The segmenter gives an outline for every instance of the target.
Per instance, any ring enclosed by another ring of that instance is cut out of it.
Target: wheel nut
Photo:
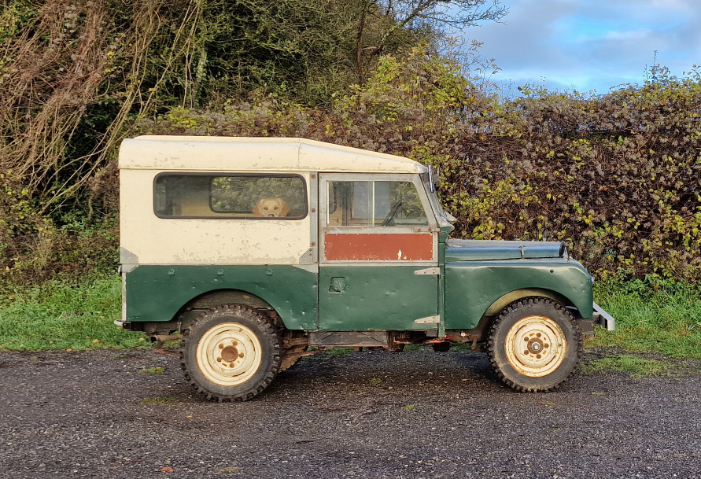
[[[541,359],[541,355],[539,354],[535,357],[537,357],[537,359]]]
[[[529,341],[529,338],[528,337],[524,337],[524,341],[527,342]]]
[[[242,352],[240,353],[239,354],[239,358],[243,358],[244,357],[244,353]]]
[[[529,355],[529,351],[527,350],[525,350],[524,353],[525,355]]]
[[[218,362],[221,362],[222,360],[221,356],[220,358],[219,356],[217,359]]]
[[[219,349],[223,349],[224,348],[223,344],[219,344]]]

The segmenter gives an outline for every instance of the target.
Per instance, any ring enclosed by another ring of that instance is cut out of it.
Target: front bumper
[[[611,331],[615,331],[615,319],[607,312],[596,303],[594,301],[593,306],[594,311],[593,316],[593,324],[603,326],[606,330]]]

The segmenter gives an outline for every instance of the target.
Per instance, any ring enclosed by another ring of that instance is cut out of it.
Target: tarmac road
[[[701,477],[701,374],[691,372],[682,377],[631,378],[623,374],[577,375],[554,393],[522,395],[502,386],[491,370],[486,355],[464,351],[441,353],[423,349],[402,354],[377,351],[308,358],[278,376],[266,393],[247,403],[212,403],[197,398],[182,376],[178,359],[146,351],[116,351],[24,353],[0,353],[0,478],[63,478],[67,477],[162,478],[320,478],[353,477],[386,478],[501,478],[512,477],[545,478],[682,478]],[[154,366],[166,368],[162,374],[139,373]]]

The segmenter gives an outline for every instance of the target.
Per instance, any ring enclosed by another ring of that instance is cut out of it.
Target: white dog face
[[[286,202],[279,198],[261,198],[253,208],[253,213],[258,217],[285,217],[289,212],[289,206]]]

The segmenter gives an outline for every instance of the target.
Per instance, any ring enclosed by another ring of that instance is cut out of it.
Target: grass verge
[[[121,317],[121,282],[119,278],[112,279],[87,280],[78,285],[70,285],[64,282],[51,282],[23,293],[16,293],[13,302],[0,305],[0,350],[27,350],[36,351],[56,349],[84,350],[91,349],[150,347],[144,334],[125,331],[114,325],[113,321]]]
[[[121,316],[121,283],[119,278],[87,280],[75,286],[64,282],[52,282],[24,293],[15,293],[13,301],[0,305],[0,349],[36,351],[56,349],[84,350],[89,349],[151,347],[143,334],[125,331],[115,326],[112,321]],[[657,353],[672,357],[701,358],[701,287],[649,276],[642,280],[613,280],[596,283],[595,300],[617,319],[617,330],[612,332],[598,328],[594,339],[585,344],[589,348],[616,347],[630,352]],[[321,355],[321,359],[350,354],[353,348],[335,348]],[[405,350],[410,351],[420,347],[408,346]]]
[[[634,352],[659,353],[672,357],[701,358],[701,288],[697,285],[661,279],[655,276],[648,276],[642,280],[638,279],[627,281],[609,281],[597,283],[595,289],[595,300],[616,319],[616,331],[608,331],[598,328],[594,339],[586,343],[588,348],[615,347]]]
[[[673,375],[677,374],[676,368],[664,361],[656,359],[648,359],[626,354],[621,354],[595,360],[581,365],[580,370],[585,374],[592,374],[612,372],[622,372],[634,377]]]

